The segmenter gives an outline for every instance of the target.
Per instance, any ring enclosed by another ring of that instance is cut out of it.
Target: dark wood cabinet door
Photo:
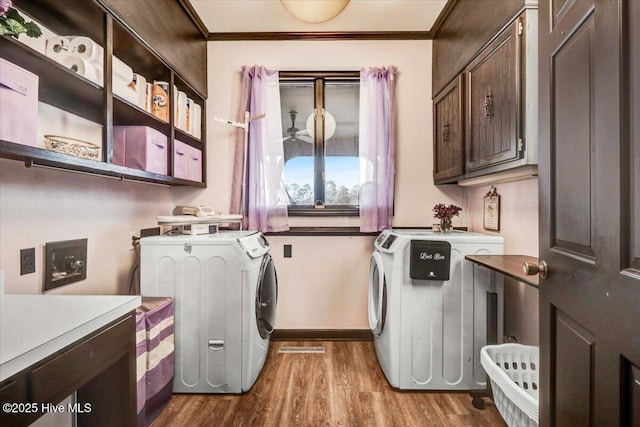
[[[519,30],[521,23],[519,19],[513,25],[489,45],[466,69],[468,96],[466,123],[467,156],[466,167],[469,172],[518,158],[518,122],[520,115],[519,98],[521,57],[519,44],[520,40]]]
[[[449,182],[464,174],[464,140],[463,117],[463,74],[446,87],[434,100],[434,183],[440,183]]]
[[[539,145],[540,151],[539,174],[539,258],[548,263],[548,278],[540,280],[540,426],[639,426],[640,422],[640,217],[640,100],[640,2],[620,0],[542,0],[539,6]]]

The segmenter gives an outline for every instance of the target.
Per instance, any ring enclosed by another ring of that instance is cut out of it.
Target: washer
[[[267,357],[270,336],[274,328],[277,298],[277,277],[273,261],[269,253],[270,245],[262,233],[255,231],[221,231],[216,234],[195,236],[179,235],[149,237],[141,239],[141,292],[143,296],[160,296],[173,297],[175,301],[175,372],[173,391],[181,393],[240,393],[249,390],[258,378]]]
[[[376,240],[370,266],[369,287],[369,323],[374,336],[376,353],[381,367],[389,383],[395,388],[429,390],[457,390],[468,391],[486,388],[486,377],[480,363],[480,350],[487,342],[487,317],[490,312],[495,312],[496,335],[502,339],[503,287],[502,276],[479,267],[464,259],[465,255],[476,254],[499,255],[503,253],[503,237],[467,232],[440,233],[429,230],[390,229],[382,232]],[[416,247],[432,242],[439,244],[450,243],[449,280],[427,280],[411,278],[410,263],[412,243]],[[487,309],[489,303],[493,310]]]

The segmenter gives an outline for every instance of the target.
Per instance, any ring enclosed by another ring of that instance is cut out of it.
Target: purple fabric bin
[[[174,157],[174,177],[198,182],[202,182],[202,151],[178,140],[175,140],[173,153]]]
[[[144,297],[141,305],[138,309],[136,318],[138,322],[138,313],[143,317],[144,335],[138,333],[138,369],[144,369],[144,373],[138,372],[138,426],[148,426],[169,401],[172,391],[175,368],[174,355],[175,351],[174,336],[174,306],[172,298],[150,298]],[[142,339],[144,343],[142,349],[140,343]],[[144,383],[144,391],[140,390]]]
[[[167,175],[167,160],[168,162],[167,150],[168,139],[166,135],[152,128],[144,126],[114,126],[113,131],[113,163],[120,165],[163,175]]]
[[[0,57],[0,140],[32,146],[37,146],[38,100],[38,91],[39,77],[32,73]]]

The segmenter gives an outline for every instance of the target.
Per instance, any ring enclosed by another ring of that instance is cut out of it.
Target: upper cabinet
[[[464,94],[463,77],[461,73],[458,78],[449,84],[434,100],[434,180],[439,183],[444,183],[454,181],[464,174],[465,166],[464,133],[463,120]]]
[[[0,37],[0,59],[5,65],[0,69],[2,102],[16,102],[13,116],[3,104],[3,120],[33,124],[29,132],[0,133],[0,157],[24,161],[26,165],[41,165],[126,179],[173,185],[206,186],[206,147],[204,122],[206,93],[206,40],[179,1],[140,0],[133,2],[102,0],[38,1],[14,0],[14,5],[20,12],[39,24],[44,34],[39,39]],[[20,79],[28,83],[27,90],[35,98],[29,100],[13,95],[10,82]],[[164,15],[163,21],[153,21],[162,27],[164,37],[143,38],[148,21],[159,19],[157,15]],[[193,159],[193,173],[184,173],[182,158],[184,151]],[[180,52],[186,62],[180,62],[165,49],[170,38],[172,48]],[[148,10],[135,13],[119,13],[133,5]],[[170,15],[175,24],[163,26]]]
[[[523,5],[517,14],[505,21],[501,29],[486,40],[485,44],[465,63],[456,65],[462,67],[447,86],[439,90],[434,98],[434,112],[438,117],[440,108],[439,102],[450,93],[452,86],[461,86],[460,80],[464,77],[464,93],[459,98],[464,105],[458,121],[465,124],[463,140],[450,148],[452,153],[439,153],[434,162],[434,181],[438,184],[457,182],[461,184],[480,182],[477,178],[486,176],[487,182],[496,182],[502,179],[512,179],[522,176],[530,176],[536,173],[537,157],[537,9],[529,4]],[[458,145],[464,145],[464,168],[452,177],[443,175],[439,159],[457,156]],[[470,2],[463,0],[456,3],[456,7],[470,7]],[[434,140],[434,147],[442,146],[436,133]],[[437,61],[434,56],[434,76],[437,64],[443,65],[443,61]],[[453,49],[457,46],[448,39],[446,43]],[[443,25],[455,26],[452,22],[445,21]],[[458,10],[458,15],[450,14],[448,19],[460,15]],[[436,117],[434,127],[440,126]],[[440,68],[439,77],[445,72]],[[439,42],[435,38],[434,47]]]

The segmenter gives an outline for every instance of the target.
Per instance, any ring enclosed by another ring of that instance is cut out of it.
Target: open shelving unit
[[[89,37],[103,48],[103,87],[88,80],[37,50],[33,49],[10,37],[0,37],[0,57],[39,76],[38,101],[87,120],[102,128],[101,160],[92,160],[48,150],[36,146],[0,140],[0,157],[24,162],[26,166],[41,165],[60,169],[173,186],[187,186],[206,187],[206,142],[205,105],[206,95],[195,89],[171,67],[151,45],[137,35],[134,30],[110,10],[107,0],[74,0],[64,3],[64,7],[56,0],[41,0],[37,2],[25,0],[14,0],[14,6],[56,34]],[[113,126],[148,126],[167,136],[168,142],[167,158],[168,174],[162,175],[119,165],[113,163]],[[169,82],[169,122],[162,120],[138,106],[130,103],[112,92],[112,56],[117,57],[133,68],[134,72],[144,75],[150,84],[156,80]],[[202,108],[202,116],[199,132],[202,137],[198,138],[175,126],[174,107],[174,90],[182,91]],[[176,139],[200,151],[202,160],[202,181],[193,181],[173,176],[175,171],[173,157],[174,143]],[[24,120],[37,120],[31,117]]]

